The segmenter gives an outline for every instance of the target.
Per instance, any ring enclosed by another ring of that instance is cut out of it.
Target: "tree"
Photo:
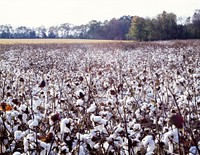
[[[11,25],[0,25],[0,38],[12,38],[13,37],[12,34],[13,36],[13,31],[14,31]]]
[[[176,39],[177,20],[176,15],[172,13],[168,13],[165,11],[163,11],[163,13],[158,15],[157,18],[159,27],[158,25],[157,30],[158,32],[159,30],[159,35],[160,33],[159,39],[163,40]]]
[[[41,38],[46,38],[47,36],[47,29],[43,26],[39,26],[41,27],[38,27],[35,29],[36,37]]]
[[[200,10],[196,10],[194,14],[193,15],[192,20],[194,31],[194,37],[196,38],[200,38]]]
[[[135,39],[140,41],[145,40],[147,40],[147,35],[146,26],[146,22],[144,18],[138,16],[134,16],[132,19],[132,21],[128,36],[131,39]]]
[[[15,30],[14,34],[14,38],[29,38],[29,33],[31,30],[25,26],[19,26],[21,27],[17,27]]]
[[[159,37],[160,39],[160,32],[158,31],[159,27],[158,19],[157,21],[155,18],[151,19],[147,18],[149,19],[146,19],[146,28],[148,35],[148,40],[158,40]]]
[[[58,28],[59,33],[58,31],[59,34],[59,37],[64,38],[69,38],[69,33],[71,29],[71,24],[67,23],[63,23],[65,24],[61,24]]]
[[[105,37],[103,38],[109,39],[122,40],[127,39],[127,35],[129,31],[129,29],[131,25],[131,21],[132,17],[130,16],[123,16],[118,19],[114,18],[109,21],[105,21],[104,23],[105,23],[104,29],[103,33],[104,31],[104,35]]]
[[[73,37],[76,38],[84,39],[88,38],[88,34],[87,33],[88,29],[88,25],[82,25],[78,26],[74,26],[72,30],[73,34]]]
[[[58,38],[58,27],[56,26],[51,26],[48,31],[48,37],[51,38]]]
[[[95,20],[93,20],[89,22],[88,27],[88,33],[87,31],[88,35],[88,38],[91,39],[103,39],[103,34],[102,36],[103,32],[103,23],[99,21],[99,22]]]

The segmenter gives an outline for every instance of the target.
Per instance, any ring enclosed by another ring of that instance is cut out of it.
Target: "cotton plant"
[[[109,111],[105,110],[107,111],[103,110],[101,111],[99,111],[99,115],[104,118],[108,120],[108,121],[112,119],[113,115],[113,113]]]
[[[198,128],[194,130],[197,126],[196,120],[199,115],[197,106],[199,102],[198,96],[199,82],[198,57],[197,44],[191,46],[172,42],[155,42],[148,45],[138,45],[133,49],[124,50],[109,45],[103,49],[95,45],[75,45],[71,46],[61,45],[54,47],[50,50],[44,45],[25,48],[21,45],[11,47],[21,49],[20,52],[13,50],[8,51],[2,54],[7,60],[1,60],[0,81],[1,85],[5,79],[5,92],[3,100],[12,107],[11,111],[1,110],[1,103],[0,106],[0,127],[5,123],[6,133],[3,142],[4,151],[9,151],[8,145],[12,144],[13,153],[18,151],[14,151],[17,146],[13,141],[22,141],[23,143],[20,153],[34,154],[50,152],[52,154],[71,154],[79,152],[80,154],[99,153],[139,154],[150,154],[157,153],[159,145],[157,144],[163,143],[164,147],[164,152],[173,153],[179,152],[177,145],[180,141],[182,147],[182,141],[177,138],[177,134],[188,142],[188,148],[189,153],[198,154],[196,147],[185,134],[191,135],[186,130],[182,134],[181,127],[186,127],[192,124],[191,129],[195,138],[198,137]],[[175,104],[172,94],[175,94],[175,99],[180,109],[180,115]],[[183,122],[177,124],[177,119],[184,117],[184,125]],[[52,133],[54,138],[48,141],[47,135]],[[173,117],[171,114],[171,108],[177,112]],[[45,86],[41,88],[40,84],[45,80]],[[157,136],[155,141],[151,134]],[[163,48],[168,45],[171,48]],[[40,147],[45,149],[41,152]],[[176,132],[178,127],[179,133]],[[188,96],[192,93],[192,97]],[[193,109],[197,109],[196,113]],[[153,140],[155,145],[153,148]]]
[[[189,149],[189,155],[199,155],[199,153],[196,146],[191,146]],[[200,140],[198,143],[198,147],[200,150]]]
[[[24,151],[29,153],[30,151],[31,150],[36,148],[37,147],[35,143],[36,139],[36,134],[32,133],[30,133],[26,135],[23,140]]]
[[[29,128],[32,129],[38,126],[40,121],[42,118],[39,116],[35,116],[34,118],[28,121]]]
[[[14,138],[17,140],[19,140],[23,138],[24,137],[24,133],[22,131],[18,130],[14,132]]]
[[[168,151],[171,153],[175,153],[174,152],[175,147],[174,149],[175,144],[178,144],[179,142],[178,136],[179,132],[178,134],[178,129],[176,128],[173,129],[168,131],[169,132],[164,133],[164,135],[162,137],[161,141],[165,143],[164,144],[168,147]]]
[[[69,153],[69,148],[66,146],[62,146],[59,151],[58,155],[66,154],[67,155],[71,155],[70,151]]]
[[[108,120],[105,119],[100,116],[96,116],[93,114],[90,115],[90,119],[93,123],[93,126],[95,126],[95,124],[103,125],[107,125],[108,124]]]
[[[62,134],[67,133],[71,133],[70,125],[71,123],[71,119],[69,118],[63,118],[60,123],[60,133]]]
[[[96,111],[97,107],[95,103],[93,103],[93,105],[92,103],[88,109],[87,108],[87,113],[92,113]]]
[[[146,152],[150,154],[150,153],[153,154],[155,149],[155,142],[152,135],[148,135],[146,136],[142,139],[142,143],[144,147],[148,147],[146,149]]]

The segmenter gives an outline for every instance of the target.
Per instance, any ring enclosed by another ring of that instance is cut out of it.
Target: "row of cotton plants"
[[[184,155],[200,155],[200,149],[200,41],[169,41],[171,42],[131,43],[101,44],[78,44],[66,45],[62,44],[42,45],[1,45],[0,50],[0,148],[0,154],[45,155],[71,155],[76,154],[81,155],[85,155],[89,154],[94,155],[115,155],[142,154],[151,155],[155,154]]]

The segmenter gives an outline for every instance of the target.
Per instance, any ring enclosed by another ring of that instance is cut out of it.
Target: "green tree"
[[[143,18],[138,16],[134,16],[132,19],[132,21],[130,29],[128,35],[129,38],[131,39],[140,40],[138,41],[147,40],[148,38],[148,33],[146,24],[146,20]]]
[[[160,34],[159,36],[159,40],[163,40],[176,39],[177,37],[176,31],[177,29],[177,19],[176,15],[172,13],[168,13],[165,11],[163,11],[163,13],[158,15],[157,18],[158,23],[157,28],[158,34]]]

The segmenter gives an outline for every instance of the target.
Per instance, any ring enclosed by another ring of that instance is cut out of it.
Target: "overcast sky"
[[[0,25],[10,24],[13,26],[22,26],[35,27],[43,25],[47,27],[49,26],[62,24],[63,23],[69,23],[77,25],[85,24],[94,19],[99,21],[109,20],[114,17],[118,18],[124,15],[138,15],[144,17],[154,17],[158,14],[162,13],[162,11],[172,12],[179,16],[185,17],[192,16],[195,10],[200,8],[200,0],[0,0]]]

